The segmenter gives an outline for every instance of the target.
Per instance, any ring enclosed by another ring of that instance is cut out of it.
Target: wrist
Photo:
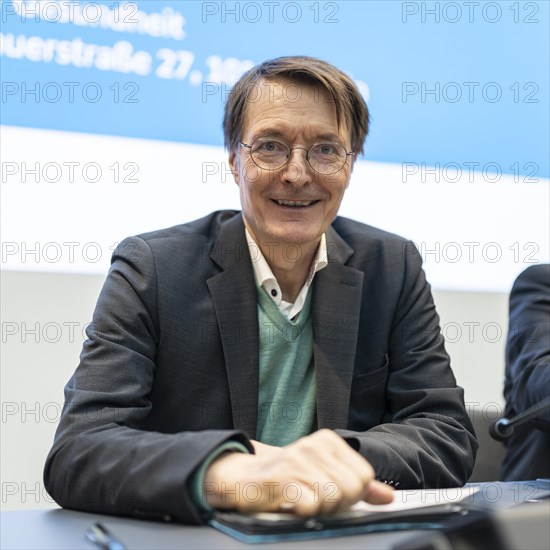
[[[229,451],[222,454],[213,461],[205,472],[202,489],[203,499],[207,505],[213,508],[226,509],[233,508],[238,501],[239,497],[239,483],[235,479],[235,472],[240,470],[243,461],[250,457],[250,455],[237,452],[233,452]]]

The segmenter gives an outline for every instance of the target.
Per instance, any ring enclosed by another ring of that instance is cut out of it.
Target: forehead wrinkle
[[[299,138],[311,143],[322,141],[335,141],[346,144],[350,137],[346,124],[338,126],[334,104],[322,101],[324,93],[320,92],[317,99],[302,96],[302,100],[292,102],[286,101],[281,93],[282,82],[271,82],[272,89],[267,91],[264,87],[264,92],[259,100],[248,104],[244,114],[243,133],[242,137],[250,142],[259,137],[270,136],[292,144]],[[313,87],[305,86],[311,91]]]

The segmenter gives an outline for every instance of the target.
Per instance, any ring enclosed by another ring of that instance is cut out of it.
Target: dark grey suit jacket
[[[111,270],[99,298],[77,370],[65,388],[66,401],[57,434],[45,468],[45,487],[60,505],[83,510],[198,523],[202,518],[190,499],[185,485],[202,460],[222,442],[232,439],[248,445],[256,432],[259,350],[256,288],[241,213],[221,210],[195,222],[124,240],[114,253]],[[344,218],[337,218],[327,233],[329,265],[316,274],[312,288],[312,312],[318,427],[334,429],[372,463],[379,477],[403,489],[462,485],[471,474],[477,445],[460,390],[455,383],[438,325],[439,321],[416,248],[402,238]]]
[[[516,280],[511,291],[509,307],[509,329],[506,353],[506,372],[504,393],[506,401],[505,417],[510,418],[550,396],[550,264],[538,264],[530,267],[522,272]],[[502,479],[506,481],[550,478],[550,411],[536,419],[515,428],[511,436],[505,442],[507,451],[502,467]]]

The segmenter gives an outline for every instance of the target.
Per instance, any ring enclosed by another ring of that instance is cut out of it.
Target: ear
[[[231,171],[234,177],[235,182],[238,186],[239,184],[239,165],[236,154],[233,150],[229,155],[229,163]]]

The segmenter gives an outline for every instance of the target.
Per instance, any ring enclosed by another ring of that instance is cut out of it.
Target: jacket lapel
[[[207,280],[218,322],[226,367],[229,386],[234,427],[244,431],[252,438],[256,437],[256,423],[258,407],[259,355],[259,339],[257,309],[257,294],[252,265],[244,230],[242,216],[238,215],[223,224],[210,256],[223,270]]]
[[[238,215],[223,224],[209,257],[222,268],[221,272],[207,280],[216,313],[227,371],[234,427],[244,431],[253,439],[256,435],[256,425],[258,406],[259,372],[259,337],[257,311],[257,292],[242,217]],[[313,287],[312,307],[314,364],[316,371],[318,427],[334,429],[347,427],[350,392],[355,359],[363,282],[363,272],[343,264],[353,255],[353,249],[330,227],[327,231],[327,245],[329,264],[315,275]]]
[[[344,264],[353,253],[353,249],[330,227],[327,231],[327,247],[329,264],[315,275],[313,290],[312,314],[314,334],[314,361],[316,372],[317,396],[317,419],[319,428],[337,429],[347,427],[349,404],[357,341],[363,283],[363,272]]]

